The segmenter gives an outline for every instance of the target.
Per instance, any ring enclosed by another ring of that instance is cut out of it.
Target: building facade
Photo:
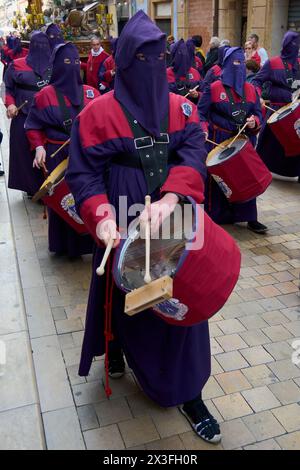
[[[102,0],[98,3],[107,4],[109,13],[113,14],[114,21],[110,33],[114,36],[119,35],[126,22],[137,10],[141,9],[148,13],[151,17],[165,33],[174,35],[175,39],[187,38],[195,34],[201,34],[203,38],[203,46],[206,50],[210,39],[214,34],[222,39],[229,39],[232,45],[242,45],[250,33],[254,32],[259,35],[261,44],[272,54],[278,53],[283,35],[289,28],[300,32],[300,0]],[[0,0],[0,26],[8,26],[16,11],[24,11],[27,4],[26,0]],[[88,3],[94,3],[86,0],[60,0],[61,4],[70,4],[74,7]],[[43,0],[44,8],[50,6],[55,8],[56,0]]]

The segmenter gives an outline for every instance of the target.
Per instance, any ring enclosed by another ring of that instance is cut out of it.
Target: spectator
[[[246,81],[250,83],[253,81],[257,73],[260,69],[260,67],[256,61],[252,59],[248,60],[246,60],[246,72],[247,76]]]
[[[245,49],[245,60],[248,61],[255,61],[258,65],[260,69],[261,63],[261,58],[257,51],[254,49],[251,41],[247,41],[245,44],[244,51]]]
[[[262,47],[259,46],[259,36],[256,34],[251,34],[249,37],[249,42],[250,40],[254,49],[259,55],[261,59],[261,64],[259,65],[263,66],[268,60],[268,54],[266,50]]]
[[[201,61],[204,67],[205,61],[205,54],[202,48],[201,49],[202,45],[203,39],[202,41],[202,36],[198,35],[194,35],[193,37],[192,35],[192,41],[194,42],[195,48],[195,54]]]
[[[220,39],[217,37],[212,37],[210,41],[209,46],[210,48],[206,58],[206,63],[205,61],[204,69],[205,73],[218,62],[218,49],[220,45]]]
[[[172,46],[175,42],[175,39],[173,35],[169,35],[167,38],[166,56],[166,61],[167,67],[171,66],[171,50]]]

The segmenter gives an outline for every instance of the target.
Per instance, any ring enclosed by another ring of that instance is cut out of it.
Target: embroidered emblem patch
[[[191,105],[187,103],[183,103],[181,106],[182,110],[183,110],[183,114],[188,117],[190,117],[192,114],[192,107]]]
[[[224,92],[223,91],[220,95],[220,99],[221,101],[225,101],[227,97],[226,93]]]
[[[63,197],[63,199],[61,201],[61,206],[68,214],[74,221],[81,225],[83,224],[83,222],[76,212],[75,203],[73,195],[70,193]]]
[[[86,94],[87,98],[93,99],[94,97],[94,91],[92,89],[88,89],[87,91],[86,89]]]
[[[230,198],[232,195],[232,191],[224,181],[222,178],[216,175],[212,174],[212,176],[216,182],[219,186],[222,191],[227,199],[231,199]]]

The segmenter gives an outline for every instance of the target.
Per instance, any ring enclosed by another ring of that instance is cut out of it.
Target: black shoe
[[[250,221],[252,222],[248,222],[247,227],[250,230],[256,233],[261,234],[265,233],[268,229],[268,227],[264,225],[257,221]]]
[[[222,437],[219,426],[216,420],[209,412],[206,406],[200,397],[199,400],[191,405],[190,404],[186,404],[179,406],[179,410],[187,419],[198,436],[207,442],[217,444],[221,441]]]
[[[123,352],[121,355],[115,356],[115,357],[109,354],[109,369],[108,367],[109,372],[109,376],[113,379],[117,379],[122,377],[125,373],[125,364],[123,356]]]

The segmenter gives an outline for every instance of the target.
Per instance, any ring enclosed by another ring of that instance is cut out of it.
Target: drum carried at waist
[[[122,240],[116,251],[113,268],[113,275],[117,286],[122,290],[127,293],[125,301],[125,313],[132,315],[148,310],[145,314],[151,314],[150,308],[167,323],[179,326],[189,326],[199,323],[208,319],[220,310],[230,295],[238,279],[241,258],[239,249],[231,236],[220,227],[213,222],[200,206],[190,199],[190,203],[183,205],[181,212],[176,210],[164,223],[162,233],[166,235],[156,239],[151,238],[150,253],[150,271],[152,282],[145,285],[145,240],[140,237],[139,220],[137,219],[131,224],[127,239]],[[142,295],[134,297],[134,293],[140,291]],[[152,302],[155,297],[160,301]]]
[[[273,113],[267,122],[271,130],[279,142],[282,146],[284,150],[286,157],[291,157],[295,156],[300,155],[300,101],[295,101],[281,108],[277,111]]]
[[[230,138],[223,142],[209,153],[206,162],[207,169],[224,193],[229,202],[245,202],[254,198],[265,192],[272,180],[272,176],[270,172],[259,156],[247,137]]]
[[[64,177],[68,163],[68,158],[60,163],[51,173],[45,181],[37,193],[33,197],[33,202],[42,199],[45,204],[52,209],[67,223],[80,234],[86,234],[87,230],[83,222],[76,211],[74,198],[64,178]]]

